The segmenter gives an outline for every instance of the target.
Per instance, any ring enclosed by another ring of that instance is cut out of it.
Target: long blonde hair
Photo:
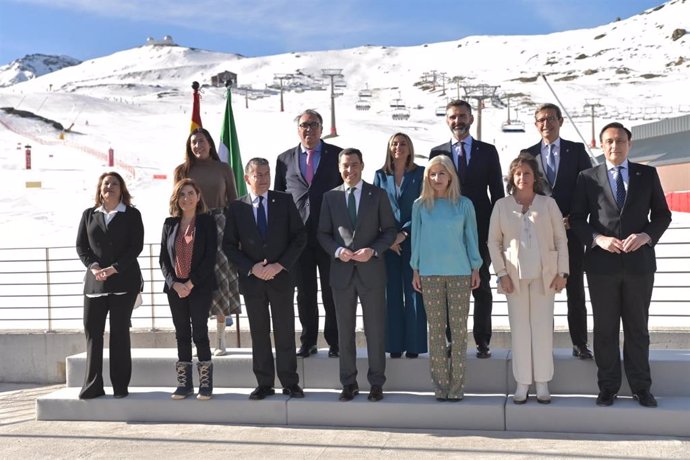
[[[450,178],[448,186],[448,199],[454,204],[458,202],[461,195],[460,186],[460,182],[455,170],[453,163],[449,156],[441,154],[431,159],[427,165],[424,172],[423,184],[421,193],[418,199],[423,205],[429,209],[433,208],[435,200],[434,191],[431,185],[429,177],[430,171],[433,166],[439,165],[443,167]]]

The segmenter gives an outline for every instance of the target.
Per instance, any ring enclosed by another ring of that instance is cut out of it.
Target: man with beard
[[[492,297],[489,268],[491,262],[487,245],[489,221],[495,202],[505,196],[502,173],[498,153],[494,146],[472,138],[469,131],[474,120],[471,105],[462,99],[449,102],[446,108],[446,122],[452,133],[452,139],[432,149],[429,156],[430,159],[441,154],[449,156],[455,165],[461,185],[461,194],[469,198],[474,205],[477,222],[480,254],[483,260],[480,270],[480,286],[473,291],[474,302],[473,327],[473,334],[477,347],[477,358],[489,358],[491,354],[489,346],[492,332],[491,314],[492,310]],[[452,346],[452,337],[448,338]]]

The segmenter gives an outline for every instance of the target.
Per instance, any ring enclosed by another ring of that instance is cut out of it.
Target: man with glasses
[[[542,175],[543,188],[546,195],[551,196],[557,203],[562,214],[568,240],[569,262],[569,273],[562,273],[567,277],[566,292],[569,330],[573,347],[573,356],[582,359],[592,359],[593,355],[587,344],[587,312],[585,303],[584,280],[583,274],[584,246],[570,229],[569,218],[577,177],[580,171],[591,168],[592,164],[583,144],[559,138],[560,129],[564,121],[559,107],[551,102],[539,106],[535,112],[535,125],[542,138],[540,142],[527,149],[536,159]]]
[[[328,282],[330,270],[330,257],[319,244],[316,237],[323,194],[343,183],[338,168],[338,155],[342,148],[321,141],[323,120],[320,114],[314,110],[308,109],[296,117],[298,135],[300,139],[300,144],[283,152],[277,159],[274,189],[291,194],[307,230],[307,244],[296,265],[297,298],[299,317],[303,329],[300,337],[301,345],[296,355],[305,358],[317,353],[317,343],[319,324],[319,315],[317,299],[317,267],[321,284],[321,296],[325,312],[324,337],[329,346],[328,357],[339,357],[338,331],[331,289]]]

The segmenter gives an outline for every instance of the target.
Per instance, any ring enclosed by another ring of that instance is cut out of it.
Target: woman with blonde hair
[[[467,325],[470,291],[480,286],[479,271],[482,261],[479,251],[476,218],[472,201],[461,195],[459,181],[451,160],[446,155],[440,155],[430,160],[425,170],[421,196],[415,201],[412,211],[412,248],[411,265],[413,269],[413,287],[423,294],[429,326],[430,370],[435,389],[436,399],[440,401],[461,401],[464,396],[464,367],[467,343]],[[447,353],[446,328],[450,329],[452,344],[450,354]]]
[[[216,259],[217,237],[215,220],[207,211],[200,189],[194,180],[186,178],[176,183],[170,198],[170,217],[166,219],[163,227],[159,263],[165,279],[164,291],[167,295],[175,328],[178,356],[176,367],[178,387],[171,396],[174,399],[183,399],[193,393],[192,370],[192,338],[196,346],[198,356],[199,388],[198,400],[206,400],[211,398],[213,386],[213,373],[207,321],[212,299],[212,293],[216,286],[214,267]]]
[[[395,217],[397,233],[394,243],[385,254],[387,282],[386,291],[386,351],[390,353],[391,358],[400,358],[404,351],[407,358],[417,358],[419,354],[427,352],[427,319],[421,294],[415,291],[412,286],[412,270],[410,266],[411,248],[410,238],[411,232],[411,216],[413,203],[419,197],[423,181],[424,168],[414,164],[414,149],[411,139],[405,133],[395,133],[389,140],[387,146],[386,159],[382,168],[375,172],[374,185],[386,191]]]

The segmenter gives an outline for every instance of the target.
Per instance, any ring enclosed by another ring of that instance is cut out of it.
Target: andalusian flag
[[[244,179],[244,167],[241,158],[238,138],[233,115],[231,99],[231,88],[227,84],[227,97],[226,110],[220,136],[219,151],[218,153],[221,160],[228,163],[231,167],[234,173],[238,196],[242,196],[247,193],[246,186]]]
[[[202,128],[202,124],[200,114],[200,105],[199,84],[198,82],[194,81],[192,85],[193,91],[193,105],[191,121],[190,133],[199,128]]]

